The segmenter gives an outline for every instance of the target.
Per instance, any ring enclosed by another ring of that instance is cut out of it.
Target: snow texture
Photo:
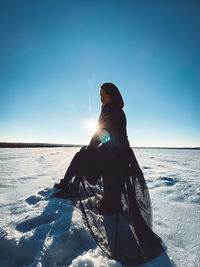
[[[79,210],[73,206],[71,200],[55,199],[53,185],[62,178],[74,155],[80,148],[2,148],[0,152],[0,229],[0,267],[11,267],[28,266],[32,267],[46,266],[50,267],[63,266],[77,267],[81,266],[94,267],[122,267],[120,263],[106,257],[99,247],[97,246],[90,233],[83,224],[82,216]],[[133,149],[145,176],[150,192],[153,209],[153,230],[162,238],[167,251],[155,259],[141,266],[148,267],[165,267],[172,266],[189,267],[200,266],[200,226],[200,211],[199,207],[200,201],[200,169],[200,150],[150,149]]]

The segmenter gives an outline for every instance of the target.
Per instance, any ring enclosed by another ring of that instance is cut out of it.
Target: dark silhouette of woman
[[[123,111],[124,103],[121,95],[117,87],[111,83],[104,83],[100,88],[100,95],[102,104],[102,108],[98,123],[98,128],[87,147],[83,147],[74,157],[63,179],[53,187],[62,190],[55,193],[55,197],[62,198],[71,198],[75,206],[81,209],[83,216],[84,222],[91,232],[97,243],[107,255],[119,261],[123,264],[129,265],[142,264],[162,253],[164,250],[161,244],[161,240],[152,230],[152,214],[150,198],[147,186],[142,172],[137,161],[133,151],[130,147],[126,131],[126,117]],[[76,202],[74,198],[79,199]]]

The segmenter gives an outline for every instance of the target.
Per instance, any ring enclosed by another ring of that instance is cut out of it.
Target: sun
[[[96,121],[93,119],[89,119],[84,122],[84,127],[89,131],[93,133],[97,131],[98,126]]]

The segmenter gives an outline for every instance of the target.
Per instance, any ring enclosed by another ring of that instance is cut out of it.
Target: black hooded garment
[[[133,151],[130,147],[126,132],[126,118],[122,109],[114,103],[107,103],[102,109],[98,122],[98,130],[93,136],[89,145],[76,154],[75,158],[79,158],[77,166],[77,176],[80,182],[78,200],[72,199],[75,206],[81,209],[84,222],[90,231],[100,248],[110,257],[126,265],[135,265],[142,264],[157,256],[164,251],[161,242],[161,238],[156,235],[152,230],[152,213],[150,197],[145,179],[137,161]]]

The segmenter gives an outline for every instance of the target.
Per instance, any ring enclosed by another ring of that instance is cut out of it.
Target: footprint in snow
[[[165,184],[169,186],[173,185],[179,181],[177,178],[165,177],[160,177],[159,180],[165,182]]]
[[[58,219],[59,215],[60,214],[54,213],[56,214],[48,214],[44,216],[45,215],[42,215],[28,219],[20,223],[16,226],[16,229],[21,232],[26,232],[30,231],[35,228],[45,224],[48,224]]]
[[[24,200],[28,203],[28,204],[33,205],[37,204],[39,201],[49,200],[54,197],[55,191],[55,189],[53,188],[45,188],[45,189],[38,192],[38,194],[34,195],[31,196]]]
[[[23,176],[25,177],[20,177],[19,180],[24,181],[37,179],[37,177],[33,176]]]
[[[46,198],[46,200],[47,200],[52,197],[55,193],[55,189],[51,187],[48,187],[38,192],[39,196],[40,194],[41,196]]]
[[[33,205],[37,204],[39,201],[43,200],[43,198],[41,196],[33,195],[29,197],[25,200],[28,204]]]
[[[151,167],[145,166],[144,165],[143,169],[151,169]]]

